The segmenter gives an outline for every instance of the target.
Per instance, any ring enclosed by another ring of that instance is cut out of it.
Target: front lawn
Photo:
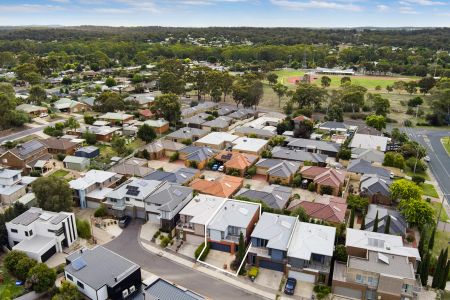
[[[61,169],[58,170],[51,174],[51,176],[56,177],[62,178],[66,176],[66,175],[70,173],[69,171]]]
[[[446,150],[449,156],[450,154],[450,137],[445,137],[441,139],[441,142],[444,147]]]
[[[436,220],[439,213],[439,211],[442,205],[438,202],[432,202],[430,203],[434,210],[436,218]],[[445,209],[443,209],[441,210],[440,221],[446,222],[445,221],[449,220],[449,218],[447,214]],[[449,226],[450,228],[450,223]]]
[[[3,281],[0,285],[0,299],[13,299],[23,294],[24,292],[24,287],[22,286],[16,286],[15,283],[16,279],[12,276],[11,276],[3,265],[1,265],[0,268],[0,272],[3,277]]]
[[[439,198],[439,196],[436,190],[432,184],[422,183],[424,184],[420,184],[421,189],[422,187],[423,193],[426,197],[427,196],[435,198]]]
[[[448,232],[438,231],[440,230],[436,231],[435,240],[435,241],[432,253],[435,257],[439,256],[441,249],[450,248],[449,242],[450,240],[450,232]]]

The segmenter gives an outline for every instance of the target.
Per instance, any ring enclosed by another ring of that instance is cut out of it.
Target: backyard
[[[70,173],[69,171],[62,169],[60,169],[51,174],[51,176],[61,178],[65,177],[66,175]]]
[[[4,299],[6,300],[13,299],[23,294],[24,292],[24,287],[22,286],[17,286],[15,285],[16,279],[12,276],[11,276],[3,265],[0,265],[0,276],[3,276],[3,281],[0,285],[0,299]]]

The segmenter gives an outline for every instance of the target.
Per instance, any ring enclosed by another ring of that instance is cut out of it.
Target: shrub
[[[308,186],[308,190],[311,192],[314,192],[315,190],[315,184],[312,182],[310,182]]]
[[[316,285],[313,290],[314,290],[318,299],[324,299],[331,291],[330,287],[323,285]]]
[[[171,241],[171,239],[170,238],[166,236],[167,237],[163,237],[163,239],[162,239],[160,244],[162,248],[163,247],[164,248],[168,246]]]
[[[248,168],[247,173],[248,175],[253,176],[255,175],[257,170],[256,166],[250,166],[252,167]]]
[[[350,149],[346,149],[344,148],[339,151],[338,156],[339,159],[348,160],[351,158],[351,151]]]
[[[95,210],[94,215],[96,217],[104,217],[108,215],[108,212],[106,207],[103,203]]]
[[[347,262],[348,257],[347,254],[346,250],[345,245],[339,244],[335,247],[334,256],[337,261],[343,262]]]
[[[58,153],[57,156],[58,161],[63,161],[65,159],[66,155],[62,153]]]
[[[23,281],[25,281],[27,278],[29,272],[37,263],[37,261],[28,257],[23,257],[25,258],[20,259],[15,267],[15,276],[19,279]]]
[[[321,186],[320,189],[320,193],[323,194],[332,195],[333,193],[333,191],[332,187],[328,186]]]
[[[183,144],[187,146],[191,145],[192,144],[192,140],[190,139],[186,139],[182,141],[182,145]]]
[[[409,233],[406,237],[406,240],[410,243],[412,243],[415,239],[414,235],[410,234]]]
[[[209,241],[206,245],[206,249],[205,246],[205,243],[203,243],[200,245],[198,247],[195,252],[195,258],[200,260],[203,261],[205,260],[210,250],[210,244]],[[200,255],[202,252],[203,251],[203,254],[200,257]],[[204,252],[203,250],[204,248],[205,248]]]
[[[195,161],[189,161],[189,166],[192,168],[196,169],[198,167],[198,163]]]
[[[78,236],[84,239],[88,239],[91,238],[91,230],[89,222],[87,220],[77,219],[76,218],[76,223]]]
[[[160,231],[159,230],[155,232],[153,236],[154,239],[155,237],[155,239],[159,237],[160,235]]]
[[[16,268],[19,261],[25,258],[28,258],[26,254],[23,252],[15,250],[14,250],[6,254],[6,255],[3,262],[7,270],[14,275],[16,275]]]
[[[413,125],[411,120],[404,120],[403,123],[404,126],[407,127],[412,127]]]
[[[44,292],[51,288],[54,284],[56,279],[56,274],[55,270],[49,267],[43,263],[39,263],[29,270],[26,286],[30,287],[38,293]]]
[[[426,171],[427,170],[427,166],[426,165],[423,161],[419,159],[419,160],[414,157],[410,157],[410,158],[406,160],[406,165],[412,170],[414,170],[414,166],[416,168],[416,172],[422,173]]]
[[[253,266],[254,267],[251,267],[247,274],[250,278],[256,278],[259,272],[259,269],[258,268]]]
[[[425,182],[425,178],[419,175],[413,175],[412,177],[412,181],[418,185],[420,185],[420,184]]]

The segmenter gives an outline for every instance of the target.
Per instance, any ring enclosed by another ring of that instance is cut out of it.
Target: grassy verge
[[[436,231],[434,247],[433,248],[432,254],[437,257],[439,254],[441,250],[441,249],[450,248],[450,246],[448,243],[449,240],[450,242],[450,233],[448,232]]]
[[[426,180],[430,180],[430,178],[426,172],[417,172],[417,170],[415,174],[414,174],[413,170],[409,169],[411,168],[406,167],[405,172],[406,170],[405,174],[408,176],[413,177],[415,175],[417,175],[422,177]]]
[[[441,142],[446,150],[448,155],[450,155],[450,137],[445,137],[441,139]]]
[[[4,266],[2,266],[4,265],[0,266],[0,272],[3,276],[3,281],[0,285],[0,299],[13,299],[23,294],[24,292],[24,287],[22,286],[16,286],[15,283],[16,279],[10,275]]]
[[[434,210],[436,218],[438,218],[437,217],[441,208],[441,203],[437,202],[432,202],[430,203]],[[442,209],[441,211],[440,220],[445,222],[445,221],[449,220],[449,218],[447,214],[445,209]],[[449,225],[450,227],[450,224]]]
[[[436,190],[433,185],[425,183],[424,183],[419,186],[422,188],[423,192],[424,195],[427,196],[435,198],[439,198],[439,196]]]
[[[69,171],[61,169],[58,170],[51,174],[51,176],[55,177],[59,177],[62,178],[66,176],[66,175],[70,173]]]

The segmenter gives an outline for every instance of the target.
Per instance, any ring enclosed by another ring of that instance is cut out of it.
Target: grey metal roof
[[[383,177],[389,178],[390,176],[390,172],[386,169],[385,168],[372,166],[372,164],[368,161],[361,159],[354,159],[356,160],[351,160],[348,165],[347,170],[350,172],[362,174],[376,174]]]
[[[187,160],[191,161],[195,161],[200,162],[208,159],[215,155],[215,151],[207,147],[198,147],[200,148],[196,151],[189,153],[186,157]]]
[[[83,249],[85,250],[74,252],[65,258],[70,262],[65,268],[66,272],[72,275],[96,290],[105,285],[112,287],[123,280],[132,273],[140,268],[138,265],[108,249],[101,246],[98,246],[92,249]],[[77,271],[72,264],[73,261],[81,257],[87,265]],[[117,283],[115,280],[117,277]]]
[[[244,202],[233,200],[229,200],[225,202],[225,203],[216,214],[211,221],[208,226],[208,228],[220,231],[224,231],[227,230],[228,226],[232,226],[240,228],[247,228],[251,220],[256,212],[259,208],[259,204],[252,203],[248,202]]]
[[[354,148],[351,150],[352,154],[352,158],[363,159],[372,162],[377,162],[381,163],[385,160],[384,159],[385,154],[383,152],[373,149]]]
[[[390,196],[390,184],[392,183],[391,179],[379,176],[380,175],[372,174],[363,174],[365,175],[361,176],[360,183],[360,190],[369,196],[372,196],[376,194],[380,194],[385,196],[388,197]]]
[[[237,110],[238,109],[234,106],[225,106],[218,109],[218,115],[220,116],[227,115]]]
[[[159,278],[144,289],[144,291],[146,298],[150,297],[150,299],[161,300],[201,300],[206,299],[196,294],[189,290],[183,289],[160,278]]]
[[[270,138],[276,135],[277,134],[269,130],[263,129],[254,128],[250,127],[243,126],[236,129],[235,128],[235,132],[241,133],[244,134],[256,134],[257,136]]]
[[[161,211],[169,212],[174,210],[193,192],[193,188],[186,187],[171,183],[166,182],[157,189],[148,197],[145,200],[146,203],[151,203],[161,205],[157,208]]]
[[[330,130],[341,129],[346,129],[347,127],[347,125],[342,122],[328,121],[320,125],[319,124],[319,128],[326,128]]]
[[[277,185],[272,185],[273,187],[272,191],[262,191],[254,190],[243,188],[238,192],[236,196],[242,196],[254,200],[258,200],[264,202],[268,206],[272,208],[279,209],[283,209],[286,205],[290,198],[292,193],[292,188],[279,186]]]
[[[288,244],[294,228],[294,225],[296,221],[296,217],[281,215],[270,213],[265,212],[261,216],[251,235],[252,238],[258,238],[268,240],[266,248],[279,249],[277,250],[287,251]]]
[[[267,172],[269,175],[274,176],[287,178],[294,174],[298,171],[300,167],[300,163],[292,161],[282,161],[281,163],[270,168]]]
[[[191,139],[194,137],[198,137],[203,136],[207,134],[207,131],[200,129],[194,128],[184,127],[180,129],[167,135],[167,137],[171,138],[182,139]]]
[[[378,228],[377,232],[384,233],[386,222],[389,215],[391,219],[389,228],[390,230],[390,234],[399,235],[405,235],[408,225],[406,221],[402,215],[398,211],[373,204],[370,204],[365,218],[365,231],[373,231],[373,227],[377,212],[378,212]]]
[[[408,257],[390,254],[388,255],[382,254],[380,255],[385,255],[388,259],[388,263],[383,262],[379,257],[379,253],[374,251],[369,251],[368,258],[360,258],[349,256],[348,267],[356,269],[385,275],[386,276],[390,276],[388,275],[405,278],[415,279],[414,274],[414,270],[412,265],[407,258]]]
[[[291,148],[304,149],[317,149],[323,151],[332,152],[336,153],[339,152],[340,146],[337,144],[333,142],[329,142],[317,140],[309,139],[297,138],[290,141],[287,146]]]
[[[209,121],[208,121],[202,124],[202,126],[205,126],[215,128],[224,128],[228,127],[231,121],[231,118],[225,117],[219,117],[213,120]]]
[[[267,159],[262,159],[258,161],[255,165],[258,167],[270,168],[279,164],[283,162],[283,160],[281,159],[275,159],[269,158]]]
[[[315,163],[325,163],[328,156],[321,154],[308,152],[300,150],[292,150],[287,148],[276,146],[278,147],[273,148],[272,153],[272,157],[281,159],[297,161],[303,162],[308,161]]]
[[[147,180],[139,178],[133,177],[106,195],[109,198],[118,199],[122,199],[125,197],[142,200],[146,199],[153,191],[158,188],[161,182],[153,180]]]

